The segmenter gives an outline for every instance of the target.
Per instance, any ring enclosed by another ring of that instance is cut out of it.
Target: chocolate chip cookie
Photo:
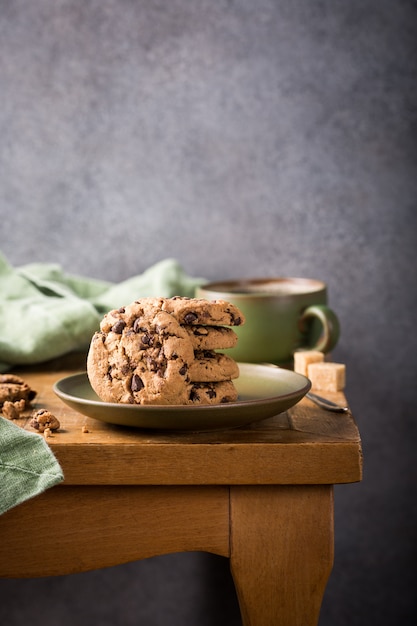
[[[201,346],[234,345],[238,336],[230,329],[222,329],[222,324],[237,325],[243,323],[243,318],[238,309],[226,302],[183,298],[143,298],[117,310],[112,310],[104,316],[100,324],[100,330],[93,335],[87,359],[87,372],[91,385],[101,399],[107,402],[139,404],[216,404],[238,398],[232,381],[239,373],[237,365],[232,358],[207,348],[202,351]]]
[[[0,408],[6,401],[13,402],[24,400],[26,406],[29,406],[31,402],[35,397],[36,393],[23,379],[18,376],[10,374],[0,374]]]
[[[234,304],[221,300],[209,300],[176,296],[165,300],[162,306],[163,310],[168,311],[182,324],[192,325],[196,324],[211,325],[238,326],[244,323],[244,317],[242,313]]]
[[[189,386],[188,395],[186,404],[191,405],[213,405],[231,402],[235,402],[238,398],[238,393],[232,381],[223,381],[219,382],[195,383]]]
[[[235,379],[239,376],[239,369],[237,364],[231,357],[224,354],[208,350],[199,350],[194,353],[194,360],[189,369],[189,377],[192,382],[210,382],[223,381]]]
[[[101,399],[108,402],[115,402],[143,404],[184,404],[187,398],[186,383],[190,382],[188,371],[194,359],[194,352],[188,334],[170,314],[159,309],[143,308],[140,303],[135,303],[117,311],[112,311],[103,318],[100,329],[92,338],[87,361],[87,371],[91,385]]]
[[[128,324],[131,316],[135,317],[139,308],[143,315],[149,315],[156,310],[162,310],[169,313],[182,325],[234,326],[241,326],[245,321],[243,314],[234,304],[221,300],[210,300],[192,298],[180,296],[175,296],[171,298],[155,297],[144,297],[128,306],[124,307],[124,321]],[[107,320],[102,322],[105,326],[102,330],[109,330],[109,325],[113,324],[112,316],[117,319],[121,315],[116,311],[112,311],[106,315],[108,316]]]
[[[194,348],[194,350],[220,350],[232,348],[237,344],[238,337],[232,328],[221,326],[197,325],[183,325],[183,327],[188,333]]]

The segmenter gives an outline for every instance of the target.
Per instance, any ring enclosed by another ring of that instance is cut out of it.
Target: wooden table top
[[[32,408],[46,408],[57,416],[61,424],[61,429],[46,439],[63,468],[65,479],[64,484],[101,485],[141,485],[324,484],[359,482],[362,477],[362,457],[360,436],[353,417],[347,413],[334,413],[320,409],[306,398],[285,413],[247,426],[221,431],[209,431],[201,433],[152,431],[111,425],[82,415],[65,405],[54,393],[52,387],[57,380],[75,372],[85,370],[85,356],[73,355],[43,365],[29,368],[20,368],[16,371],[37,393]],[[346,403],[344,393],[325,393],[326,397],[341,404]],[[32,431],[29,417],[22,417],[16,422],[26,429]]]

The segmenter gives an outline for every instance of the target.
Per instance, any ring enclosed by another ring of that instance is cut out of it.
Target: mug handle
[[[299,321],[301,331],[306,334],[308,327],[308,323],[313,319],[317,319],[320,323],[322,327],[322,334],[314,345],[308,347],[310,350],[317,350],[326,353],[332,350],[337,343],[340,333],[340,326],[339,321],[335,313],[326,305],[311,305],[303,311]]]

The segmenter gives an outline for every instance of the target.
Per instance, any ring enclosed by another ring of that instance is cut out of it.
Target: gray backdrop
[[[329,283],[330,304],[339,312],[343,334],[333,357],[347,364],[347,394],[362,434],[365,460],[364,482],[336,488],[336,561],[323,604],[320,626],[410,625],[415,623],[416,507],[415,474],[416,418],[415,397],[416,365],[416,137],[416,4],[413,0],[323,1],[296,0],[0,0],[0,249],[14,266],[33,261],[58,261],[68,272],[117,281],[139,273],[162,258],[176,257],[189,274],[213,279],[246,276],[301,275],[324,279]],[[0,619],[11,626],[56,624],[184,626],[239,625],[239,615],[226,559],[203,554],[168,555],[104,571],[47,580],[0,582]]]

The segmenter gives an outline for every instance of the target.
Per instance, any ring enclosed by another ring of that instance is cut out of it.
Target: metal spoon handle
[[[349,412],[349,407],[345,406],[338,405],[338,404],[309,391],[306,395],[307,399],[308,398],[320,407],[330,411],[337,412]]]

